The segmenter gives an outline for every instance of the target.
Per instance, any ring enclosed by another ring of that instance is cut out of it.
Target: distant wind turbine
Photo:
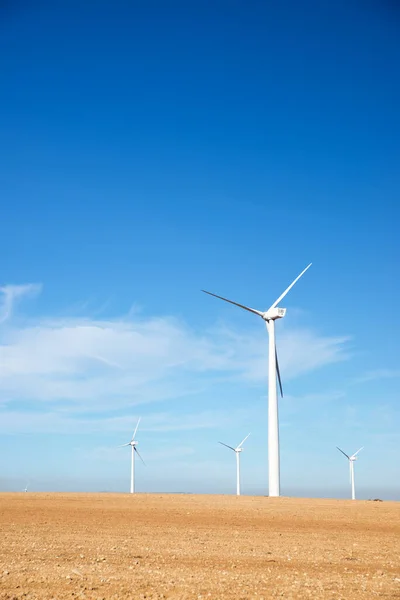
[[[364,448],[362,447],[353,454],[354,455],[349,456],[342,450],[338,447],[336,448],[349,460],[350,478],[351,488],[352,500],[356,500],[355,493],[355,489],[354,468],[354,462],[358,459],[357,454]]]
[[[285,317],[286,312],[286,308],[278,308],[278,305],[295,284],[310,267],[311,262],[279,297],[271,306],[267,311],[263,312],[246,306],[204,290],[203,292],[232,304],[259,316],[265,321],[267,330],[269,335],[269,355],[268,378],[268,455],[269,477],[269,496],[280,496],[280,468],[279,445],[279,426],[277,392],[277,386],[276,377],[278,380],[281,396],[283,397],[283,392],[276,347],[275,338],[275,320]]]
[[[237,476],[237,495],[239,496],[241,492],[240,487],[240,453],[241,453],[243,449],[242,447],[247,438],[249,437],[250,433],[249,433],[236,448],[230,446],[222,442],[218,442],[222,445],[230,449],[235,452],[236,456]]]
[[[26,486],[23,490],[23,492],[27,493],[26,492],[28,491],[29,483],[31,482],[27,482]]]
[[[137,446],[138,442],[134,439],[137,432],[138,428],[141,418],[139,418],[131,440],[131,441],[118,447],[122,447],[131,446],[131,476],[130,493],[135,493],[135,452],[139,456],[140,460],[145,464],[136,446]]]

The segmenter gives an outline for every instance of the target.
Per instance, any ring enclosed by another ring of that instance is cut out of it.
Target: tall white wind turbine
[[[130,493],[135,493],[135,452],[139,456],[140,460],[145,464],[137,448],[138,442],[134,439],[137,432],[138,428],[141,418],[139,418],[131,440],[131,441],[118,447],[124,447],[131,446],[131,476]]]
[[[219,442],[219,443],[235,452],[236,456],[237,478],[237,495],[239,496],[241,492],[240,491],[240,453],[241,453],[243,449],[242,447],[244,443],[247,439],[249,437],[250,433],[249,433],[236,448],[234,448],[222,442]]]
[[[354,462],[358,459],[357,454],[364,448],[362,447],[353,454],[354,455],[349,456],[342,450],[338,447],[336,448],[347,458],[349,462],[350,476],[351,490],[352,500],[356,499],[355,492],[355,488],[354,467]]]
[[[269,335],[269,353],[268,376],[268,455],[269,477],[269,496],[280,496],[280,469],[279,446],[279,426],[276,377],[278,380],[281,396],[283,397],[283,392],[278,360],[275,339],[275,320],[285,317],[286,312],[286,308],[280,308],[277,306],[295,284],[310,267],[311,262],[279,297],[271,306],[268,310],[264,312],[250,308],[246,306],[204,290],[203,292],[232,304],[259,316],[265,321],[267,330]]]

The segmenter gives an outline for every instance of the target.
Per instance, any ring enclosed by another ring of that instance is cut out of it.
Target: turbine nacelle
[[[270,309],[264,313],[262,315],[263,320],[267,322],[271,320],[276,320],[284,317],[286,313],[286,309],[284,308],[280,308],[276,307]]]
[[[251,434],[249,433],[236,448],[233,447],[226,444],[222,442],[218,442],[222,445],[230,449],[236,453],[238,453],[242,452],[243,448],[242,446],[249,436]]]

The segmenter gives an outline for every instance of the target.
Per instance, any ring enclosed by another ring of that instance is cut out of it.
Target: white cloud
[[[40,292],[42,286],[35,284],[27,284],[23,285],[7,285],[0,288],[0,324],[4,322],[11,317],[16,300],[24,296],[36,294]]]
[[[93,413],[121,409],[135,405],[185,397],[206,390],[212,390],[215,383],[226,380],[257,384],[266,380],[267,335],[263,327],[254,329],[254,333],[241,333],[228,328],[218,327],[200,333],[173,317],[144,317],[131,312],[128,317],[109,320],[97,318],[41,318],[13,326],[12,319],[8,319],[7,327],[0,331],[0,404],[6,402],[9,410],[13,410],[13,401],[59,404],[57,411],[61,420],[73,412],[76,418],[85,412]],[[293,329],[286,331],[282,326],[278,339],[281,368],[285,380],[347,358],[346,349],[347,338],[322,336],[309,329]],[[24,294],[39,290],[37,286],[7,286],[3,291],[6,318],[10,317],[14,300]],[[50,429],[59,426],[48,408],[45,415],[31,415],[31,424],[36,417]],[[164,421],[158,427],[168,429],[168,421]],[[179,422],[172,427],[179,430]]]

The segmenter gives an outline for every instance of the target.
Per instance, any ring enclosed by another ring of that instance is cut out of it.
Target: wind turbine
[[[355,500],[355,489],[354,468],[354,462],[358,459],[357,454],[364,448],[362,447],[353,454],[354,455],[349,456],[342,450],[338,447],[336,448],[347,458],[349,462],[350,476],[351,490],[352,496],[352,500]]]
[[[278,305],[281,301],[295,284],[310,267],[312,263],[310,263],[279,297],[270,307],[267,311],[263,312],[246,306],[204,290],[203,292],[237,306],[247,311],[255,314],[259,316],[265,321],[267,330],[269,335],[269,354],[268,377],[268,454],[269,476],[269,496],[280,496],[280,469],[279,446],[279,427],[276,377],[278,380],[281,396],[283,397],[283,392],[275,340],[275,320],[285,317],[286,312],[286,308],[278,308]]]
[[[241,453],[243,449],[242,447],[247,438],[249,437],[250,433],[249,433],[236,448],[234,448],[222,442],[218,442],[228,448],[234,451],[236,455],[237,475],[237,494],[239,497],[240,493],[240,453]]]
[[[131,476],[130,493],[135,493],[135,481],[134,477],[135,473],[135,452],[137,453],[141,461],[145,464],[136,446],[137,446],[138,442],[134,439],[137,432],[138,428],[141,418],[139,418],[131,440],[131,441],[118,447],[122,447],[131,446]]]
[[[27,493],[26,492],[28,491],[29,481],[26,485],[26,486],[23,490],[23,492]]]

